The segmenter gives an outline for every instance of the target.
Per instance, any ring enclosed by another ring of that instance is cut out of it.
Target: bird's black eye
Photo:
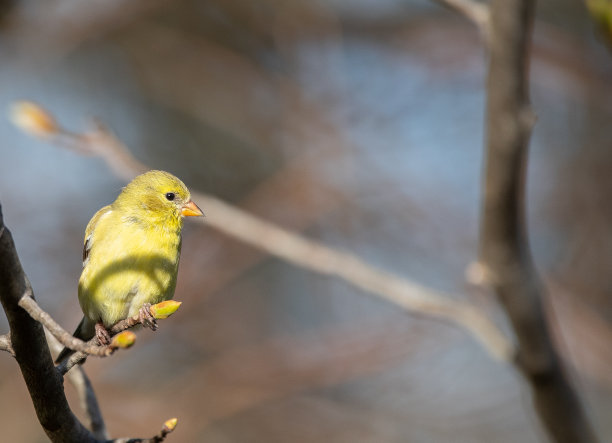
[[[173,201],[175,198],[175,194],[171,192],[169,192],[165,194],[166,199],[170,201]]]

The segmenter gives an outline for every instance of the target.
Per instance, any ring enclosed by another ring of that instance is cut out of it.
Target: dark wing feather
[[[85,233],[83,252],[83,267],[85,267],[88,259],[91,248],[93,243],[92,238],[94,229],[96,225],[103,215],[108,214],[111,210],[111,206],[109,205],[100,209],[92,218],[88,224]]]

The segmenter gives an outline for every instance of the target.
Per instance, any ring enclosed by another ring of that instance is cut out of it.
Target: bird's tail
[[[82,340],[87,341],[94,337],[95,333],[95,329],[93,324],[84,316],[73,334],[74,337]],[[68,347],[64,347],[57,357],[55,363],[57,364],[63,361],[69,357],[76,352]]]

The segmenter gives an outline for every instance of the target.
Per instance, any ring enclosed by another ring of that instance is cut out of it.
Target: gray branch
[[[31,295],[31,289],[29,289],[19,300],[19,306],[23,308],[33,319],[39,322],[63,345],[71,349],[80,351],[88,355],[93,355],[105,357],[110,355],[114,350],[108,346],[102,346],[92,341],[85,342],[75,337],[64,329],[47,313],[39,306]]]
[[[68,341],[62,343],[66,346],[77,351],[59,363],[57,366],[58,371],[63,375],[76,365],[83,363],[89,355],[107,356],[116,350],[112,343],[108,346],[101,346],[96,336],[87,342],[71,337],[78,342],[76,347],[71,346]],[[112,326],[108,331],[110,336],[112,337],[126,330],[142,324],[142,319],[137,315],[119,321]],[[49,317],[54,324],[55,322]],[[87,351],[92,350],[92,352]]]
[[[515,363],[532,387],[535,406],[544,426],[553,440],[559,442],[592,442],[596,440],[579,399],[569,381],[553,343],[542,304],[544,291],[532,264],[525,229],[525,178],[528,143],[535,118],[530,106],[528,94],[529,49],[535,2],[531,0],[493,0],[491,5],[488,78],[487,83],[487,137],[486,169],[483,198],[480,257],[486,269],[489,282],[507,312],[518,340],[518,349]]]
[[[102,439],[106,439],[109,437],[105,426],[100,408],[91,383],[87,375],[81,366],[77,366],[75,370],[69,372],[67,376],[70,380],[75,388],[82,408],[86,414],[88,427],[91,431],[95,438]]]
[[[101,440],[105,440],[109,438],[107,430],[105,426],[102,414],[92,385],[82,366],[78,366],[74,371],[69,371],[66,377],[73,385],[77,393],[81,407],[85,415],[87,428],[90,429],[94,437]],[[45,328],[45,334],[48,345],[54,354],[58,355],[64,346]]]

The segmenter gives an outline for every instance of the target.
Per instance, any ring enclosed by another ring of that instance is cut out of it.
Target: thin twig
[[[9,334],[3,334],[5,335],[0,335],[0,350],[8,352],[12,355],[15,356],[15,352],[14,352]]]
[[[48,313],[44,311],[28,293],[25,293],[19,301],[20,306],[29,313],[31,317],[42,324],[47,330],[51,334],[63,345],[78,352],[59,364],[58,368],[61,374],[64,374],[76,364],[80,363],[89,355],[106,357],[110,355],[118,348],[112,344],[105,346],[101,345],[98,340],[94,338],[86,342],[75,337],[60,326]],[[133,327],[141,323],[139,316],[132,316],[118,322],[109,329],[110,336],[114,336],[123,331]]]
[[[133,438],[117,439],[113,440],[113,443],[162,443],[170,433],[174,431],[177,423],[177,419],[171,419],[165,422],[161,430],[158,434],[153,437],[149,438]]]
[[[481,311],[465,302],[456,301],[445,295],[374,267],[352,254],[336,250],[291,232],[251,215],[213,197],[207,195],[196,193],[195,198],[210,214],[205,223],[234,237],[304,268],[320,273],[338,276],[359,288],[397,305],[408,311],[443,319],[467,329],[495,358],[503,360],[510,358],[514,348],[499,330]]]
[[[191,197],[211,215],[205,219],[206,225],[301,267],[320,273],[337,276],[367,292],[397,305],[410,312],[444,320],[468,330],[484,347],[493,358],[503,361],[511,359],[514,354],[513,345],[487,316],[478,308],[466,302],[452,300],[450,296],[437,292],[375,267],[349,253],[336,250],[271,223],[207,194],[194,192]],[[50,139],[63,148],[69,142],[75,151],[102,157],[113,172],[119,177],[127,181],[150,168],[134,158],[124,144],[113,134],[99,123],[93,130],[83,135],[74,134],[63,130]],[[73,363],[82,357],[76,354],[71,357]]]
[[[489,35],[490,19],[489,6],[476,0],[434,0],[434,1],[458,12],[474,23],[485,37]]]
[[[108,432],[105,426],[100,408],[93,387],[89,378],[85,372],[82,366],[78,366],[73,370],[68,372],[67,376],[75,388],[78,396],[81,407],[85,413],[87,418],[87,426],[95,437],[101,440],[105,440],[109,438]]]
[[[97,355],[88,353],[87,350],[72,348],[68,346],[69,348],[77,351],[59,363],[57,366],[58,371],[63,375],[67,373],[75,366],[81,364],[90,355]],[[108,331],[111,337],[118,334],[123,331],[135,326],[141,324],[141,318],[137,315],[122,320],[113,325]],[[99,340],[95,337],[87,342],[83,342],[77,339],[75,339],[86,345],[86,347],[90,347],[97,348],[95,347],[105,348],[104,346],[100,346]],[[113,352],[115,348],[108,347]]]
[[[482,224],[480,253],[482,265],[486,267],[486,277],[508,314],[518,341],[517,365],[531,385],[537,412],[552,439],[558,442],[594,442],[596,439],[579,399],[571,385],[553,343],[543,306],[544,291],[531,260],[525,229],[525,184],[527,151],[532,128],[535,119],[529,101],[529,47],[536,3],[531,0],[494,0],[491,4],[491,34],[487,88],[487,148],[486,173],[483,195]]]
[[[142,324],[143,319],[139,315],[135,315],[122,320],[121,320],[116,323],[109,328],[108,331],[111,337],[123,331],[134,327],[135,326]]]
[[[88,355],[86,352],[77,351],[68,356],[68,358],[64,359],[58,363],[56,367],[58,371],[61,375],[65,375],[75,366],[79,365],[87,359]],[[97,339],[94,338],[90,341],[92,345],[97,345]]]
[[[19,301],[19,305],[35,320],[39,322],[61,343],[65,346],[71,349],[86,353],[88,355],[92,355],[104,357],[112,354],[113,350],[110,346],[99,346],[91,341],[85,342],[75,337],[62,328],[50,315],[40,308],[40,307],[30,295],[26,292]]]

